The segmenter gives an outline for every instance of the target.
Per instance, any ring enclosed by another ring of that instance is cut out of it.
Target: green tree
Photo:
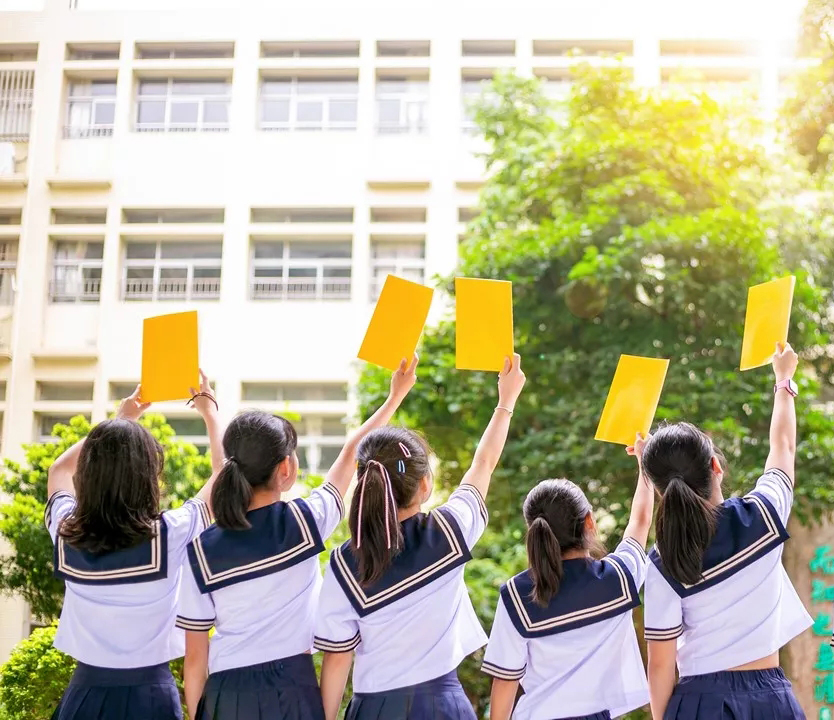
[[[47,622],[58,617],[63,602],[63,582],[53,577],[53,550],[51,541],[44,528],[43,517],[46,502],[48,469],[59,455],[89,432],[90,424],[83,416],[72,418],[69,425],[56,425],[53,432],[58,441],[26,446],[24,463],[5,460],[6,472],[0,479],[0,490],[11,498],[10,502],[0,505],[0,533],[10,545],[10,552],[0,558],[0,592],[19,594],[28,602],[34,615]],[[164,507],[175,507],[194,495],[212,472],[209,457],[200,454],[193,445],[176,440],[174,431],[160,414],[148,414],[141,421],[164,447],[165,453],[162,495]]]
[[[776,171],[757,139],[754,115],[730,111],[705,95],[636,88],[624,70],[582,67],[563,106],[552,108],[535,80],[503,75],[494,81],[475,114],[490,149],[485,158],[489,177],[482,191],[480,213],[462,246],[458,275],[513,280],[516,347],[522,356],[528,383],[517,406],[503,459],[490,491],[490,534],[480,543],[466,579],[484,625],[490,627],[499,584],[525,564],[521,504],[530,487],[545,477],[570,477],[587,491],[611,547],[624,527],[636,478],[634,461],[619,447],[593,441],[596,425],[620,353],[671,358],[657,420],[691,420],[709,431],[730,460],[728,492],[747,490],[764,465],[773,383],[768,369],[739,373],[738,367],[748,285],[792,272],[798,277],[790,339],[803,353],[802,397],[818,397],[830,363],[831,316],[819,309],[831,306],[830,266],[824,253],[801,250],[809,232],[801,215],[792,215],[786,198],[771,196]],[[459,482],[496,402],[494,375],[454,371],[454,325],[449,320],[425,331],[418,392],[411,395],[403,421],[419,425],[440,457],[439,482],[448,488]],[[800,513],[803,518],[822,516],[833,507],[827,460],[834,449],[834,422],[809,403],[802,406],[798,452]],[[386,374],[369,368],[359,384],[365,414],[385,396]],[[488,684],[469,662],[461,669],[467,691],[481,714],[488,704]],[[791,231],[783,238],[781,222]]]

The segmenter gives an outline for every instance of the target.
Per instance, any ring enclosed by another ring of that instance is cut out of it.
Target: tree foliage
[[[707,429],[730,462],[728,492],[747,490],[765,463],[773,381],[769,369],[738,372],[747,286],[792,272],[798,276],[790,339],[805,357],[800,382],[804,398],[816,398],[830,378],[831,315],[820,310],[831,306],[831,249],[812,239],[805,217],[792,211],[787,198],[773,195],[777,170],[759,142],[753,114],[732,113],[703,94],[680,94],[634,87],[624,69],[579,69],[567,101],[554,111],[535,80],[504,75],[495,80],[475,113],[490,149],[484,158],[490,175],[481,194],[480,211],[462,247],[458,275],[513,280],[515,342],[529,380],[515,411],[506,449],[490,490],[490,532],[478,546],[478,558],[468,568],[467,581],[485,626],[490,627],[499,584],[524,566],[522,500],[534,483],[549,477],[569,477],[586,489],[612,546],[624,526],[635,482],[635,464],[620,448],[592,440],[619,353],[664,357],[672,360],[656,420],[690,420]],[[403,419],[423,430],[440,458],[439,482],[448,488],[459,482],[496,402],[495,376],[454,370],[454,324],[449,320],[425,331],[418,392],[411,394]],[[806,401],[801,410],[798,451],[800,515],[805,519],[829,513],[834,503],[827,464],[834,447],[834,422]],[[359,382],[364,413],[377,406],[386,391],[386,374],[369,368]],[[463,672],[469,694],[483,713],[488,685],[468,664]],[[454,285],[446,278],[442,285],[451,295]]]
[[[68,425],[56,425],[53,432],[58,441],[26,446],[24,463],[5,460],[6,473],[0,478],[0,490],[11,497],[11,502],[0,505],[0,533],[10,545],[10,552],[0,558],[0,592],[20,594],[29,604],[33,615],[45,621],[58,618],[63,600],[63,582],[53,577],[53,546],[43,524],[47,490],[47,472],[57,456],[89,433],[90,424],[82,415],[72,419]],[[162,481],[162,499],[165,507],[177,506],[196,493],[212,472],[209,457],[200,454],[193,445],[176,440],[174,431],[160,414],[148,414],[141,421],[165,448],[165,465]]]

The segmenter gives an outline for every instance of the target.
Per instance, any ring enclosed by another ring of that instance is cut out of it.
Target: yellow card
[[[669,363],[669,359],[660,359],[626,355],[621,355],[598,426],[595,439],[628,446],[633,444],[638,432],[646,436],[649,432],[659,401]]]
[[[358,354],[358,358],[394,371],[398,368],[401,360],[405,359],[410,363],[419,341],[429,310],[433,295],[433,289],[389,274],[386,279]]]
[[[159,402],[188,399],[192,396],[189,388],[199,389],[198,331],[198,315],[196,311],[146,318],[144,322],[141,383],[141,401],[146,402]]]
[[[762,366],[769,363],[775,351],[776,343],[787,343],[788,337],[789,323],[795,284],[795,276],[788,276],[780,279],[749,287],[740,367],[742,371]]]
[[[456,303],[456,369],[480,370],[500,372],[504,368],[505,357],[513,358],[512,282],[505,281],[457,277],[455,281]]]

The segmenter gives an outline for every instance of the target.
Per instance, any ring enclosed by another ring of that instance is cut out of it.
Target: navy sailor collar
[[[74,547],[59,534],[56,539],[54,554],[55,576],[66,581],[83,584],[115,585],[155,581],[167,577],[168,555],[167,524],[162,518],[158,518],[153,525],[154,536],[132,547],[103,553],[94,553]]]
[[[686,597],[703,591],[734,575],[782,544],[789,538],[789,534],[770,501],[759,493],[753,492],[742,498],[730,498],[722,504],[715,535],[703,558],[703,578],[693,586],[680,583],[669,575],[664,566],[657,548],[653,548],[649,553],[649,558],[680,597]]]
[[[400,522],[405,546],[392,560],[392,564],[381,579],[369,587],[361,587],[359,582],[358,562],[351,548],[351,541],[346,542],[331,554],[330,564],[336,578],[359,617],[364,617],[408,595],[461,566],[471,559],[471,555],[456,519],[446,508],[438,507],[428,514],[420,513]]]
[[[640,604],[638,589],[631,574],[624,563],[617,556],[609,555],[600,560],[591,560],[583,558],[565,560],[563,564],[564,574],[559,590],[546,607],[542,607],[532,601],[533,583],[529,569],[510,579],[501,589],[501,596],[510,618],[519,634],[526,638],[538,638],[557,634],[584,627],[628,612]]]
[[[278,502],[250,511],[246,515],[251,527],[245,530],[229,530],[213,525],[198,536],[188,547],[188,557],[199,591],[204,594],[241,582],[282,571],[318,555],[325,548],[314,518],[305,500],[297,499],[290,502]]]

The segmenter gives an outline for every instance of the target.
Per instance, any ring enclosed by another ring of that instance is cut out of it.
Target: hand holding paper
[[[660,359],[626,355],[621,355],[594,439],[630,446],[634,443],[637,433],[648,436],[660,397],[669,363],[669,359]]]
[[[501,371],[507,358],[513,358],[512,283],[505,281],[465,278],[455,278],[456,306],[456,369]]]
[[[190,388],[199,386],[200,382],[198,355],[198,316],[196,311],[147,318],[144,322],[141,391],[141,400],[146,403],[179,400],[186,400],[192,396]]]
[[[775,343],[785,344],[788,339],[789,323],[795,284],[795,276],[789,276],[754,286],[749,289],[741,357],[740,370],[746,370],[770,364]]]

